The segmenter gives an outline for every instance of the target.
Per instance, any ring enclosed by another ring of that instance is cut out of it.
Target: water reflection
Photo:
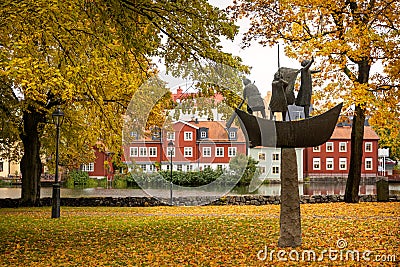
[[[136,188],[118,189],[97,187],[95,188],[76,188],[72,189],[66,188],[61,188],[61,197],[69,197],[73,198],[84,197],[141,197],[148,196],[143,190]],[[344,195],[345,191],[345,184],[331,183],[333,184],[321,183],[308,183],[304,184],[299,184],[299,195],[330,195],[335,194],[340,195]],[[233,189],[228,195],[242,195],[249,194],[274,196],[275,195],[280,195],[280,184],[268,184],[266,185],[262,185],[254,192],[248,192],[248,187],[238,187]],[[8,187],[6,188],[0,188],[0,198],[20,198],[21,194],[21,187]],[[376,194],[376,187],[373,183],[372,185],[360,185],[360,194],[365,195],[372,195]],[[400,183],[392,184],[389,184],[389,195],[400,195]],[[178,196],[201,195],[206,194],[202,191],[198,193],[195,188],[185,192],[180,190]],[[43,198],[52,196],[52,187],[41,187],[41,197]],[[214,192],[218,195],[219,191],[218,188],[215,188]],[[207,192],[207,195],[213,195],[213,192]]]

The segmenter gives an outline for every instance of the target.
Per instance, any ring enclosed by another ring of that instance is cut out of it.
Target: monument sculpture
[[[254,116],[250,113],[240,110],[240,106],[234,110],[239,117],[246,131],[249,144],[250,147],[260,146],[281,148],[281,200],[280,223],[280,236],[278,242],[279,247],[297,247],[301,245],[300,197],[298,187],[297,162],[295,148],[308,147],[316,147],[326,142],[331,136],[336,125],[342,107],[341,103],[323,114],[313,117],[309,117],[308,111],[311,101],[311,95],[312,91],[311,82],[311,74],[316,72],[309,69],[314,60],[309,61],[303,61],[301,70],[278,68],[278,72],[274,75],[274,80],[272,84],[273,94],[271,101],[270,108],[271,112],[279,111],[283,113],[287,112],[287,105],[295,103],[304,107],[305,111],[305,120],[290,121],[290,116],[288,121],[276,121]],[[294,81],[300,71],[302,76],[299,94],[295,102],[293,93]],[[285,75],[288,80],[285,80]]]
[[[266,118],[264,102],[258,89],[255,84],[250,81],[249,79],[245,78],[243,80],[244,88],[243,95],[243,99],[246,100],[247,98],[247,110],[249,114],[253,114],[254,111],[260,111],[262,115],[263,118]]]

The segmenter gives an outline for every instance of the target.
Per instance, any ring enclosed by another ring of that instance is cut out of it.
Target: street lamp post
[[[60,132],[60,128],[63,122],[64,117],[64,113],[58,108],[52,113],[53,124],[54,123],[56,127],[56,160],[55,179],[55,183],[53,184],[52,201],[52,218],[59,218],[60,216],[60,185],[58,179],[59,174],[58,170],[59,160],[59,144]]]
[[[169,141],[168,145],[170,157],[170,205],[174,204],[173,203],[173,193],[172,188],[173,184],[172,180],[173,176],[173,164],[172,159],[173,155],[174,143],[171,141]]]

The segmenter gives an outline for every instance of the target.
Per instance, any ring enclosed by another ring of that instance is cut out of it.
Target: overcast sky
[[[278,70],[278,51],[277,47],[264,47],[255,42],[245,49],[241,49],[242,38],[244,33],[249,29],[249,20],[242,20],[235,23],[240,27],[240,31],[233,42],[225,40],[222,43],[225,52],[231,53],[242,58],[244,64],[252,67],[251,72],[248,76],[249,79],[256,84],[262,96],[265,96],[267,91],[271,91],[271,85],[274,73]],[[301,68],[300,63],[285,56],[283,52],[283,47],[281,43],[280,48],[280,67]],[[223,9],[230,5],[234,1],[228,0],[208,0],[209,3],[222,9]]]

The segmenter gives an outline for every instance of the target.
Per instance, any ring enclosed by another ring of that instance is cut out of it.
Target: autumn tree
[[[366,115],[377,116],[376,121],[382,121],[385,125],[388,121],[386,115],[391,113],[390,118],[398,118],[399,112],[399,63],[398,52],[400,47],[399,40],[400,19],[398,15],[400,11],[400,2],[393,0],[364,0],[360,1],[344,0],[340,1],[326,0],[260,0],[248,1],[236,0],[230,9],[235,20],[244,17],[250,18],[251,26],[244,38],[245,45],[249,45],[252,40],[257,40],[262,44],[271,46],[279,42],[286,44],[285,51],[287,56],[300,60],[315,57],[317,62],[314,68],[323,70],[317,85],[323,86],[325,91],[325,99],[337,101],[344,101],[347,107],[352,106],[354,111],[351,138],[351,159],[345,195],[345,202],[358,202],[362,163],[364,123]],[[371,69],[375,67],[383,66],[382,70],[375,74]],[[388,128],[398,129],[399,122],[393,121],[395,125]],[[382,97],[382,90],[386,90],[386,97]],[[386,107],[384,112],[379,108]]]
[[[89,152],[96,143],[100,143],[109,150],[118,151],[121,144],[122,115],[136,89],[148,78],[158,72],[150,60],[156,56],[163,59],[167,67],[178,72],[182,70],[184,62],[195,62],[205,58],[231,65],[237,64],[236,60],[227,54],[220,52],[219,35],[232,39],[237,30],[224,13],[208,4],[205,0],[178,1],[156,0],[129,1],[125,0],[90,1],[79,0],[63,1],[34,0],[28,1],[17,1],[5,0],[0,3],[0,86],[1,90],[0,115],[2,128],[1,141],[7,145],[19,140],[23,150],[21,162],[22,184],[22,202],[26,205],[40,205],[40,176],[42,169],[41,156],[51,156],[54,152],[54,127],[51,123],[51,113],[57,107],[61,107],[66,116],[62,129],[61,150],[62,162],[70,164]]]

